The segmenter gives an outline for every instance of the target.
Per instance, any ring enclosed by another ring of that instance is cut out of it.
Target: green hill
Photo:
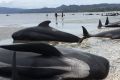
[[[86,5],[68,5],[70,6],[62,5],[61,6],[54,8],[47,8],[33,9],[26,9],[14,8],[0,7],[0,13],[6,13],[4,14],[13,13],[48,13],[59,12],[63,12],[61,11],[66,12],[98,12],[113,11],[120,11],[120,4],[111,4],[103,3],[105,4],[100,4]]]

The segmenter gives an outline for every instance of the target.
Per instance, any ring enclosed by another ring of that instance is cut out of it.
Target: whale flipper
[[[37,26],[40,27],[49,27],[49,24],[52,22],[48,20],[43,22],[42,22]]]
[[[44,43],[19,43],[21,44],[17,44],[5,45],[1,45],[0,47],[6,49],[16,51],[30,52],[34,52],[40,54],[44,56],[49,56],[47,57],[51,56],[55,56],[59,57],[62,56],[61,52],[60,52],[54,47]]]

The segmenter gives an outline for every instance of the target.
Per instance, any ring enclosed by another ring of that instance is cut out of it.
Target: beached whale
[[[43,43],[24,43],[20,44],[4,45],[0,46],[0,62],[2,63],[1,65],[4,63],[4,65],[3,66],[0,66],[0,76],[6,77],[10,77],[12,73],[12,70],[14,70],[11,65],[12,63],[12,55],[14,51],[18,51],[16,53],[16,72],[18,76],[21,76],[27,78],[34,79],[32,80],[38,79],[43,80],[47,78],[48,78],[48,80],[52,78],[58,80],[58,79],[63,80],[75,80],[79,79],[81,80],[85,80],[90,79],[88,80],[95,79],[102,79],[106,77],[109,71],[109,64],[108,60],[102,57],[98,56],[88,53],[79,51],[79,50],[68,48],[58,47],[54,47],[50,45]],[[22,80],[24,80],[23,78]]]
[[[83,32],[83,34],[84,38],[95,37],[101,37],[115,39],[120,39],[120,29],[113,30],[101,32],[97,34],[90,34],[85,27],[82,26]]]
[[[14,41],[19,41],[17,42],[24,41],[53,41],[68,42],[79,42],[80,41],[81,43],[82,39],[72,34],[58,30],[49,26],[49,25],[51,21],[47,20],[49,21],[45,21],[41,23],[37,26],[29,28],[26,28],[18,31],[14,33],[13,32],[12,39],[13,37]]]
[[[100,15],[102,16],[116,16],[120,15],[119,13],[107,13],[105,14]]]
[[[102,23],[100,19],[99,21],[98,28],[107,27],[114,27],[112,28],[116,27],[120,27],[120,21],[115,22],[111,23],[109,21],[108,16],[106,19],[105,25],[102,25]]]

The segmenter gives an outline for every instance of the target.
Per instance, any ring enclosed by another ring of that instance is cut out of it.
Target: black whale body
[[[99,21],[98,28],[106,27],[111,28],[120,27],[120,21],[115,22],[111,23],[109,21],[108,16],[106,19],[105,25],[102,25],[102,23],[100,19]]]
[[[37,26],[35,26],[30,28],[26,28],[18,31],[14,33],[13,33],[12,37],[14,40],[15,41],[54,41],[69,42],[78,42],[82,40],[82,39],[72,34],[61,31],[58,30],[49,26],[49,23],[52,21],[47,20],[49,21],[45,21],[41,23]]]
[[[0,76],[6,77],[10,77],[12,72],[11,73],[12,69],[11,65],[12,61],[12,57],[13,51],[10,50],[19,51],[17,52],[16,53],[16,67],[17,73],[19,76],[23,76],[32,79],[42,79],[43,80],[47,78],[55,78],[57,77],[58,79],[61,78],[64,80],[78,79],[82,80],[93,79],[102,79],[106,77],[109,71],[109,62],[105,58],[91,54],[79,51],[79,50],[72,49],[59,47],[54,47],[47,44],[41,43],[28,43],[24,44],[8,45],[6,45],[1,46],[2,48],[0,48],[0,62],[4,63],[6,64],[2,66],[4,67],[0,67]],[[39,52],[34,52],[33,48],[32,47],[38,48],[36,50],[38,51],[39,48]],[[5,49],[2,49],[3,47]],[[26,47],[28,48],[25,48]],[[9,50],[6,50],[7,49]]]
[[[84,38],[95,37],[100,37],[107,38],[116,39],[120,39],[120,29],[118,29],[107,31],[102,32],[95,34],[89,34],[89,33],[85,27],[82,27],[83,30],[83,34]]]
[[[106,24],[105,27],[120,27],[120,21],[117,22],[111,23],[110,22],[107,26]]]

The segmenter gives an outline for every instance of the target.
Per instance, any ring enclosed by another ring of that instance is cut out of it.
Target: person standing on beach
[[[56,20],[56,24],[58,24],[57,20],[57,16],[58,16],[56,11],[55,16]]]
[[[48,14],[45,15],[48,17]]]
[[[62,27],[64,24],[64,14],[62,10],[62,16],[61,14],[62,20]]]
[[[62,12],[62,19],[64,17],[63,10]]]
[[[48,14],[46,14],[47,20],[48,18]]]

